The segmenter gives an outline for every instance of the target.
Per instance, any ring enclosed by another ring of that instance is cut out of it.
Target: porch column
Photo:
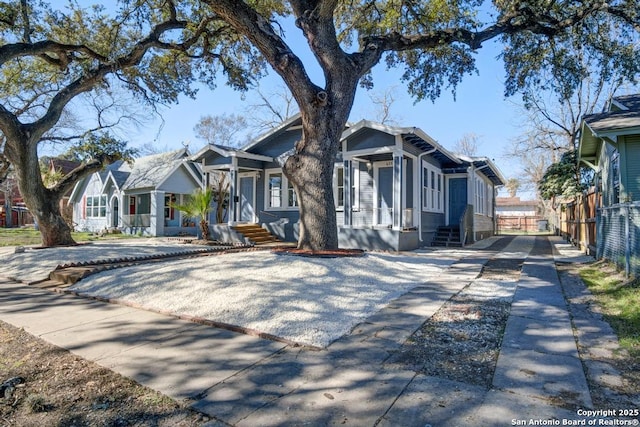
[[[231,225],[237,223],[237,204],[236,199],[238,196],[238,173],[237,158],[233,157],[232,160],[232,164],[229,173],[230,184],[229,189],[229,205],[228,218],[229,216],[228,224]]]
[[[150,222],[149,233],[153,236],[160,236],[164,235],[164,199],[165,191],[152,191],[150,194]]]
[[[393,229],[400,230],[402,227],[402,188],[403,166],[403,156],[401,152],[394,152],[393,157],[393,221],[392,223]]]
[[[344,167],[343,172],[343,192],[344,210],[343,214],[344,220],[344,225],[348,226],[352,225],[352,206],[353,204],[351,188],[352,186],[352,160],[344,160],[343,163]]]

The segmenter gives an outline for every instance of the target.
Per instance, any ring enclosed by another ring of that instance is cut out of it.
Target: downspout
[[[420,178],[419,185],[419,203],[418,210],[419,216],[418,220],[419,240],[421,244],[423,243],[422,222],[423,195],[423,182],[424,176],[423,178],[424,169],[422,166],[421,162],[424,156],[431,154],[438,150],[434,148],[426,152],[422,153],[418,156],[418,164],[419,170],[418,177]]]

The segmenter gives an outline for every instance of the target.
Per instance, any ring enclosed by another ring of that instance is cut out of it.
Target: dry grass
[[[83,359],[5,323],[0,321],[0,385],[11,378],[19,377],[24,381],[0,395],[0,425],[20,427],[79,426],[174,426],[183,427],[200,426],[208,420],[204,416],[159,393],[138,384],[96,364]]]

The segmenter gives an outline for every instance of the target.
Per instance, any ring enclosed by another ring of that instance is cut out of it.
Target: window
[[[176,202],[176,195],[170,193],[165,195],[164,200],[164,215],[165,219],[173,220],[175,217],[175,210],[174,206]]]
[[[336,209],[344,209],[344,167],[340,166],[336,167],[335,174],[335,180],[334,187],[335,191]]]
[[[443,211],[442,184],[442,178],[443,178],[442,174],[438,174],[437,177],[437,210],[439,211]]]
[[[422,176],[422,208],[424,211],[439,212],[444,212],[443,187],[443,176],[440,170],[436,167],[425,162],[423,163]]]
[[[269,196],[268,198],[269,202],[268,206],[271,208],[282,207],[282,173],[270,173],[268,176]]]
[[[98,195],[96,196],[86,196],[86,204],[85,208],[86,216],[95,218],[102,217],[106,217],[107,195]]]
[[[487,214],[487,184],[478,174],[476,177],[476,188],[475,207],[474,211],[478,214]]]
[[[619,152],[616,150],[612,157],[611,162],[611,179],[613,191],[612,196],[612,203],[615,204],[620,203],[620,163]]]
[[[335,167],[334,174],[334,198],[337,210],[343,210],[345,202],[344,197],[344,166],[340,165]],[[359,209],[359,162],[355,161],[352,161],[351,197],[352,209]]]
[[[434,171],[430,171],[430,199],[431,197],[430,203],[430,207],[435,210],[436,204],[436,186],[435,173]]]
[[[275,169],[270,171],[266,171],[266,190],[267,209],[297,209],[298,205],[297,195],[293,186],[279,169]]]
[[[297,195],[293,186],[292,183],[288,182],[288,199],[287,197],[289,207],[297,207],[298,205],[297,199]]]

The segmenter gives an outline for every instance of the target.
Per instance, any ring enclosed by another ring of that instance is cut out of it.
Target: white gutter
[[[422,218],[423,196],[423,191],[422,186],[424,177],[423,176],[424,169],[422,166],[421,161],[424,156],[431,154],[437,151],[437,148],[434,148],[426,152],[422,153],[418,156],[418,163],[419,171],[418,175],[421,179],[419,182],[419,201],[418,212],[419,216],[418,220],[419,238],[419,242],[421,243],[423,242],[422,223]]]

